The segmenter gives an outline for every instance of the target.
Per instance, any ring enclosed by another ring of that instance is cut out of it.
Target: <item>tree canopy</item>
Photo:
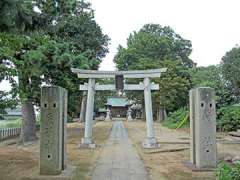
[[[221,63],[223,76],[226,80],[227,86],[233,96],[234,94],[234,97],[235,101],[239,103],[240,99],[240,48],[238,47],[234,47],[233,49],[226,53],[222,59]]]
[[[94,19],[94,14],[89,3],[82,1],[73,0],[69,1],[60,1],[56,0],[46,1],[38,0],[34,3],[25,0],[17,1],[5,0],[0,3],[1,15],[8,18],[0,20],[1,28],[0,31],[0,68],[4,70],[0,75],[2,80],[9,80],[15,93],[19,94],[20,101],[25,111],[23,114],[33,114],[33,108],[28,107],[39,104],[40,99],[40,88],[41,84],[59,85],[69,90],[69,110],[68,114],[72,116],[79,112],[79,106],[81,95],[78,89],[79,81],[76,75],[71,72],[71,67],[86,69],[97,69],[102,59],[108,51],[108,43],[109,39],[107,35],[103,34],[101,29]],[[34,123],[26,123],[34,120],[24,118],[24,124],[36,124]],[[25,104],[28,108],[24,108]],[[14,9],[11,11],[8,9]]]
[[[185,105],[187,102],[187,94],[190,87],[190,75],[187,69],[193,67],[193,63],[189,56],[192,49],[190,41],[183,38],[172,30],[170,27],[163,27],[157,24],[146,24],[137,32],[133,32],[129,37],[127,41],[127,47],[125,48],[121,46],[118,47],[118,51],[114,59],[115,64],[119,70],[152,69],[167,67],[168,71],[165,73],[163,73],[161,78],[155,81],[160,84],[160,88],[159,92],[155,93],[154,101],[160,106],[169,110],[177,109],[181,105]]]

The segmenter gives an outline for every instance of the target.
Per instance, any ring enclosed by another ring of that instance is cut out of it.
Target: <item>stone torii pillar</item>
[[[147,76],[147,78],[144,78],[144,94],[145,108],[147,132],[147,136],[145,140],[142,145],[143,145],[144,148],[151,148],[158,147],[157,138],[156,140],[154,131],[153,122],[152,106],[151,89],[151,85],[150,80]]]
[[[82,138],[82,145],[85,146],[94,148],[95,146],[95,144],[93,142],[92,135],[93,117],[94,103],[95,85],[95,80],[94,78],[90,78],[88,82],[88,86],[87,101],[86,109],[85,122],[85,127],[84,138]]]

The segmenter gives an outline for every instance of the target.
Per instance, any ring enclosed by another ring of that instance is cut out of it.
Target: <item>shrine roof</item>
[[[129,105],[129,102],[127,98],[123,97],[108,97],[107,100],[107,105],[114,107],[125,107]]]

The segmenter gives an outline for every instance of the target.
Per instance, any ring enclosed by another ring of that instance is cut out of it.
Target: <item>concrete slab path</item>
[[[146,169],[145,169],[144,165],[137,152],[133,146],[131,140],[129,139],[127,131],[124,126],[122,121],[115,121],[110,136],[107,142],[104,147],[96,166],[96,167],[93,173],[92,180],[149,180]]]

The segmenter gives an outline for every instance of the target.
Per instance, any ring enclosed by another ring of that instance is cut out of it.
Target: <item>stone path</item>
[[[110,136],[107,142],[104,147],[96,166],[95,171],[94,169],[92,180],[147,180],[149,179],[143,163],[140,158],[137,152],[133,146],[131,141],[128,137],[128,134],[124,126],[122,121],[115,121]]]

